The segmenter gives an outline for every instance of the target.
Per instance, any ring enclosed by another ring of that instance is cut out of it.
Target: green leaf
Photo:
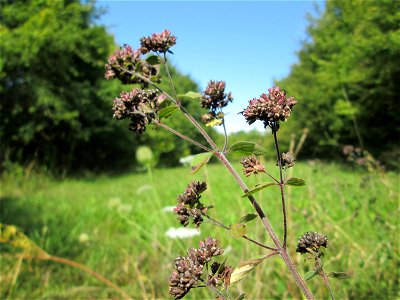
[[[234,270],[231,275],[230,280],[230,284],[234,284],[239,282],[240,281],[246,276],[247,276],[249,272],[265,259],[265,257],[260,257],[262,258],[254,258],[244,262],[241,262]]]
[[[276,185],[276,183],[270,182],[266,182],[268,183],[264,183],[258,184],[256,185],[243,195],[242,198],[245,197],[247,197],[267,187],[274,185]]]
[[[316,275],[318,275],[318,271],[316,270],[312,270],[314,271],[310,271],[305,274],[305,280],[309,280],[315,276]]]
[[[166,107],[160,110],[159,115],[158,113],[159,119],[166,118],[170,117],[176,110],[179,107],[175,106],[170,106]]]
[[[229,152],[233,152],[240,153],[244,155],[249,155],[253,154],[258,155],[262,155],[266,153],[267,152],[264,148],[259,145],[255,143],[250,142],[240,141],[230,146],[228,149]]]
[[[247,232],[245,224],[234,224],[230,226],[230,232],[232,236],[232,237],[237,238],[243,237],[246,233]]]
[[[348,274],[344,272],[331,272],[326,276],[338,279],[348,279],[352,277]]]
[[[162,63],[162,61],[158,56],[154,55],[151,55],[145,59],[147,63],[149,63],[151,65],[157,65]]]
[[[301,186],[305,185],[305,181],[303,179],[297,178],[292,178],[294,177],[290,178],[285,182],[286,185],[293,186]]]
[[[185,94],[178,95],[178,98],[182,98],[197,99],[201,99],[202,97],[203,96],[199,93],[190,91]]]
[[[255,217],[256,219],[258,215],[256,214],[248,214],[244,216],[240,219],[239,223],[243,224],[255,219]]]
[[[195,155],[190,164],[191,175],[196,173],[206,164],[207,164],[211,157],[212,157],[213,153],[209,152],[204,152],[206,153],[202,153]]]

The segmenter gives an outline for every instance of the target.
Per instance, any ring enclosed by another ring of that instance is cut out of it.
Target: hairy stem
[[[279,169],[280,181],[280,185],[279,183],[281,194],[282,207],[283,221],[284,233],[283,244],[282,248],[286,248],[287,232],[287,217],[285,200],[284,189],[284,181],[282,173],[282,163],[279,148],[276,131],[275,128],[271,128],[273,133],[275,146],[277,154],[277,161]]]
[[[226,300],[227,299],[225,295],[219,291],[216,287],[210,284],[204,280],[200,278],[200,282],[201,280],[209,289],[213,291],[220,296],[218,298]]]
[[[270,247],[254,240],[245,235],[243,236],[242,237],[242,238],[251,242],[263,248],[273,251],[275,251],[274,253],[276,254],[277,249],[272,247]]]
[[[160,122],[161,121],[156,121],[155,123],[156,125],[161,127],[172,133],[185,140],[194,145],[195,145],[204,150],[207,152],[212,152],[212,149],[209,148],[201,144],[173,129],[167,125]]]
[[[212,148],[214,150],[218,150],[218,147],[212,139],[207,133],[201,126],[187,111],[184,107],[180,106],[180,110],[184,113],[185,116],[196,128],[207,141]]]
[[[321,268],[321,270],[319,274],[320,274],[323,279],[324,283],[328,290],[330,294],[332,300],[335,300],[335,298],[332,290],[330,286],[329,281],[322,267]],[[318,266],[323,266],[320,258],[318,257],[316,258]]]
[[[277,250],[276,248],[270,247],[259,242],[245,235],[241,237],[263,248],[265,248],[276,252]],[[208,215],[207,214],[203,214],[203,215],[216,225],[227,230],[230,230],[230,227],[225,225],[222,223],[214,219]]]
[[[171,88],[172,88],[175,99],[178,101],[177,93],[176,92],[175,85],[173,83],[172,78],[168,65],[167,60],[166,53],[164,53],[163,58],[166,71],[170,82]]]
[[[228,137],[226,129],[225,120],[223,117],[222,122],[224,133],[224,146],[222,152],[225,153],[227,149],[228,141]]]

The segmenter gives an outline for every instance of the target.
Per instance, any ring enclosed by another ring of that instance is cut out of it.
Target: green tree
[[[115,81],[111,82],[104,79],[104,66],[108,56],[116,47],[112,36],[106,32],[105,28],[95,23],[99,14],[92,0],[85,4],[77,0],[14,0],[16,1],[1,1],[0,22],[1,53],[0,62],[0,128],[1,150],[0,159],[2,163],[9,161],[22,164],[35,163],[52,171],[88,169],[121,168],[127,169],[133,165],[136,147],[144,143],[148,144],[160,155],[165,154],[172,158],[171,163],[176,163],[179,156],[189,153],[191,149],[167,135],[154,129],[146,140],[139,139],[126,129],[126,124],[112,120],[112,99],[118,96],[121,86]],[[197,85],[189,78],[180,74],[173,68],[179,93],[198,89]],[[178,119],[173,121],[178,129],[188,130]],[[194,103],[188,103],[189,108],[201,110],[194,107]]]
[[[396,99],[400,96],[399,86],[400,74],[400,50],[399,46],[400,34],[398,25],[400,21],[399,1],[381,0],[354,1],[327,1],[325,11],[314,18],[310,17],[310,24],[308,30],[309,37],[303,44],[302,48],[298,54],[299,62],[293,66],[290,75],[276,83],[285,88],[290,95],[294,95],[303,107],[301,114],[294,111],[295,117],[289,126],[301,128],[308,127],[311,131],[306,145],[311,155],[323,155],[337,153],[343,144],[359,144],[378,155],[396,148],[395,138],[400,133],[398,108]],[[357,122],[359,133],[356,129],[355,122]]]
[[[0,127],[2,146],[1,161],[10,160],[25,163],[33,160],[52,168],[70,168],[74,161],[85,165],[94,163],[92,158],[90,162],[82,159],[88,156],[83,151],[92,151],[84,147],[99,139],[99,135],[113,131],[107,118],[109,114],[107,101],[112,94],[102,79],[104,70],[104,62],[113,44],[113,38],[105,32],[105,28],[94,24],[96,12],[92,4],[82,4],[78,1],[31,0],[33,1],[12,1],[2,2],[1,15],[1,79],[0,90],[1,96],[0,119]]]

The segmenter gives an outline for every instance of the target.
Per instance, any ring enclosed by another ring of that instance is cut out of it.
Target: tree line
[[[6,168],[8,164],[33,165],[52,171],[126,169],[134,166],[135,150],[139,145],[149,145],[165,165],[176,165],[180,157],[195,153],[196,149],[177,141],[175,137],[163,131],[150,128],[148,133],[139,138],[125,128],[129,125],[112,119],[112,99],[118,96],[121,87],[117,82],[104,80],[104,64],[115,47],[114,39],[105,27],[96,23],[100,13],[94,2],[82,2],[78,0],[15,0],[2,2],[0,13],[1,54],[0,59],[0,111],[1,169]],[[294,117],[288,123],[288,131],[300,131],[305,127],[309,128],[310,134],[302,152],[311,157],[331,157],[337,155],[344,144],[360,145],[386,161],[393,162],[398,157],[399,115],[396,101],[399,97],[399,29],[400,17],[399,2],[388,0],[362,1],[327,1],[324,9],[315,17],[309,17],[308,37],[298,53],[298,63],[293,66],[289,75],[276,83],[297,99],[302,108],[294,111]],[[172,68],[178,93],[184,93],[190,90],[198,91],[200,87],[191,79]],[[174,123],[170,125],[186,134],[194,132],[187,127],[180,117],[166,121]],[[203,113],[198,103],[187,102],[188,109],[200,118]],[[168,90],[168,84],[164,83],[163,87]]]
[[[343,146],[347,144],[355,145],[371,152],[388,166],[394,166],[398,161],[399,152],[400,120],[398,101],[400,94],[400,34],[399,30],[400,18],[400,2],[389,0],[368,0],[362,1],[353,0],[349,1],[327,1],[325,9],[315,17],[309,16],[308,38],[304,41],[298,55],[298,60],[287,77],[277,81],[291,95],[295,96],[302,108],[294,111],[294,116],[289,125],[293,128],[309,128],[310,132],[304,151],[308,156],[335,157],[340,153]]]

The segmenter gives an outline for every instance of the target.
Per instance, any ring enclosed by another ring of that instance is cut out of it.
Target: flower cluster
[[[250,176],[252,174],[256,175],[259,173],[265,172],[265,168],[264,167],[257,158],[254,154],[253,155],[245,157],[244,156],[241,160],[241,163],[243,167],[243,171],[246,177]]]
[[[142,37],[140,40],[141,44],[140,50],[142,54],[145,54],[152,51],[157,52],[163,53],[170,52],[169,50],[172,46],[176,44],[176,37],[170,34],[172,33],[168,30],[166,29],[161,33],[154,33],[150,36],[146,37]]]
[[[202,96],[201,103],[202,107],[210,110],[210,112],[202,116],[202,121],[208,124],[218,119],[221,122],[214,122],[214,125],[220,124],[222,123],[221,119],[225,116],[222,113],[222,108],[227,106],[229,102],[232,102],[233,100],[231,93],[225,93],[225,81],[210,81]]]
[[[189,224],[189,220],[192,219],[196,227],[199,227],[203,221],[203,215],[207,212],[207,208],[200,201],[201,193],[205,191],[207,187],[205,182],[194,181],[189,184],[184,193],[178,196],[178,205],[174,208],[174,212],[178,215],[178,220],[183,226],[187,226]]]
[[[134,51],[130,45],[124,45],[123,47],[115,51],[113,55],[110,56],[106,65],[105,66],[105,77],[107,80],[116,78],[120,80],[123,84],[133,84],[137,83],[142,85],[143,87],[147,87],[148,83],[142,78],[134,75],[139,74],[144,77],[148,79],[152,79],[152,81],[159,82],[158,73],[159,71],[157,67],[152,65],[141,59],[141,54],[139,50]]]
[[[225,91],[225,82],[223,81],[213,81],[211,80],[208,84],[207,88],[205,89],[201,104],[203,108],[206,108],[212,110],[210,111],[215,111],[216,109],[225,107],[228,103],[233,101],[233,99],[231,93],[226,94]]]
[[[326,236],[325,235],[314,232],[307,232],[302,236],[300,237],[297,246],[296,252],[298,252],[302,254],[310,252],[309,249],[316,252],[321,248],[319,247],[324,247],[326,248],[328,244],[328,240]]]
[[[249,101],[249,105],[242,113],[249,125],[253,123],[257,120],[263,121],[265,126],[271,125],[280,121],[286,121],[290,116],[292,107],[298,102],[292,97],[287,98],[285,92],[278,87],[268,89],[269,93],[268,95],[264,93],[259,98],[255,98]]]
[[[169,293],[177,299],[181,299],[183,297],[189,292],[191,288],[195,287],[198,281],[203,274],[204,265],[209,262],[213,256],[217,256],[223,254],[223,249],[218,247],[218,240],[209,237],[200,242],[200,248],[196,249],[192,248],[188,250],[188,255],[185,257],[180,256],[174,260],[174,269],[170,276],[170,286]]]
[[[120,97],[115,98],[113,107],[114,113],[113,117],[118,120],[129,118],[131,122],[128,128],[133,131],[139,135],[146,130],[146,125],[150,123],[155,117],[158,110],[160,101],[162,101],[163,97],[158,95],[158,93],[154,90],[150,90],[144,91],[140,89],[136,88],[129,92],[121,92]]]
[[[282,153],[281,156],[281,166],[284,168],[289,168],[294,166],[294,163],[295,159],[292,153],[290,152],[286,152],[288,153]]]

